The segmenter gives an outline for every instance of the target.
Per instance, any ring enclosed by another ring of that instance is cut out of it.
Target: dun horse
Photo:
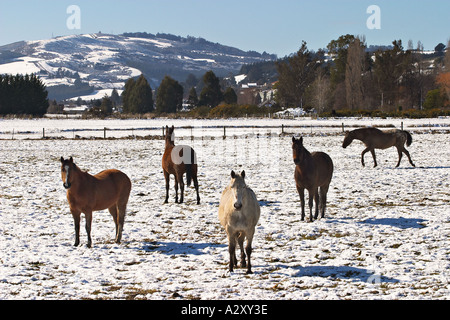
[[[327,198],[327,194],[332,177],[333,171],[333,163],[331,158],[326,153],[320,152],[316,152],[310,153],[303,145],[303,138],[296,140],[294,136],[292,139],[293,157],[296,167],[294,177],[295,175],[296,186],[300,197],[302,214],[301,219],[303,222],[305,215],[305,207],[304,190],[307,189],[309,194],[310,223],[313,221],[312,210],[314,199],[316,206],[314,219],[318,219],[319,210],[320,208],[321,218],[324,218]]]
[[[376,158],[374,149],[386,149],[393,146],[397,148],[399,158],[396,167],[398,167],[402,158],[402,154],[405,153],[408,158],[411,165],[415,167],[414,163],[412,161],[409,153],[404,146],[405,142],[407,146],[410,146],[412,142],[412,138],[409,132],[397,129],[386,131],[382,131],[376,128],[368,127],[370,128],[363,128],[354,130],[346,133],[342,147],[345,148],[355,139],[362,141],[366,146],[361,155],[361,160],[362,166],[365,166],[364,159],[364,155],[369,151],[371,152],[374,162],[374,167],[377,166]]]
[[[198,168],[195,150],[188,146],[175,146],[174,139],[174,125],[170,128],[166,125],[165,136],[165,150],[162,161],[162,168],[163,168],[166,185],[166,197],[164,203],[168,203],[170,175],[173,174],[175,178],[175,191],[176,193],[175,202],[178,203],[178,185],[180,185],[181,192],[180,203],[182,203],[184,199],[184,186],[183,175],[186,173],[187,186],[189,187],[191,183],[191,180],[193,180],[197,195],[197,204],[200,204],[200,200],[198,187],[197,172]]]
[[[230,272],[233,272],[233,268],[238,265],[235,251],[236,247],[236,239],[240,247],[241,255],[241,267],[247,267],[247,274],[251,274],[251,262],[250,258],[252,249],[252,242],[255,231],[255,227],[260,217],[260,206],[254,193],[246,184],[244,180],[245,176],[245,170],[239,175],[232,171],[230,184],[226,187],[222,194],[219,206],[219,219],[221,224],[225,229],[229,243],[229,257],[230,255],[229,268]],[[243,244],[246,237],[247,243],[245,250],[247,255],[248,263],[246,263],[246,257],[244,251]]]
[[[101,210],[108,209],[114,220],[116,227],[115,243],[120,243],[122,235],[126,209],[127,204],[131,188],[131,182],[127,175],[118,170],[112,169],[103,171],[94,176],[86,172],[80,170],[73,161],[72,157],[66,161],[61,156],[61,174],[64,188],[67,189],[67,197],[72,215],[74,220],[76,240],[74,246],[79,246],[80,222],[80,216],[82,212],[85,214],[86,222],[86,230],[88,238],[87,246],[91,247],[92,242],[91,237],[92,212]]]

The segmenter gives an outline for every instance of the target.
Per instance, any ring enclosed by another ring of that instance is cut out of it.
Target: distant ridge
[[[244,64],[248,64],[277,59],[276,55],[251,51],[246,52],[240,49],[208,41],[202,38],[190,37],[182,37],[170,34],[159,33],[155,35],[150,33],[142,32],[131,32],[118,35],[100,33],[62,36],[45,40],[17,42],[0,47],[0,73],[36,73],[46,84],[51,99],[63,99],[86,95],[95,90],[110,89],[122,89],[125,82],[128,78],[144,74],[153,88],[157,87],[164,76],[169,75],[179,81],[184,81],[190,73],[200,78],[206,71],[213,70],[217,76],[224,76],[237,73]]]

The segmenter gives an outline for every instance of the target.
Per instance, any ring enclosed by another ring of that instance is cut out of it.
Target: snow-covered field
[[[281,120],[192,121],[184,120],[87,121],[75,120],[0,120],[0,299],[299,299],[448,299],[450,271],[450,149],[449,118],[418,120],[320,120],[300,122]],[[85,229],[81,229],[81,245],[73,248],[74,228],[60,175],[60,156],[72,156],[80,167],[94,174],[106,168],[117,168],[128,174],[133,183],[121,245],[113,243],[114,223],[107,211],[95,212],[92,227],[93,247],[88,250]],[[185,204],[175,204],[172,177],[169,204],[163,204],[165,191],[161,162],[164,145],[163,140],[119,139],[115,140],[63,139],[38,140],[44,127],[49,136],[65,136],[64,128],[86,128],[74,133],[81,136],[104,136],[100,128],[149,128],[159,135],[164,124],[177,126],[203,126],[199,130],[179,129],[176,143],[192,145],[198,154],[201,204],[196,206],[193,186],[185,192]],[[220,196],[232,170],[246,170],[246,182],[255,192],[261,205],[261,217],[254,237],[252,260],[254,274],[245,276],[245,268],[229,273],[226,235],[219,223],[217,215]],[[311,223],[300,220],[300,206],[293,176],[294,164],[292,160],[291,135],[279,136],[279,124],[286,124],[285,131],[303,135],[307,150],[327,152],[333,158],[335,170],[329,193],[326,218]],[[373,168],[370,153],[366,154],[366,168],[361,167],[360,154],[364,147],[358,140],[343,150],[340,124],[344,121],[349,130],[358,125],[393,125],[399,127],[401,121],[412,134],[414,143],[408,148],[417,167],[412,169],[404,156],[400,168],[395,168],[397,153],[395,149],[377,150],[378,168]],[[223,125],[258,126],[235,129],[223,140]],[[17,134],[11,141],[12,128]],[[17,132],[29,132],[21,137]]]

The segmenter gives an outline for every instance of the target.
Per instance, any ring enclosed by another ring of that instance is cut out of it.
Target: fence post
[[[223,131],[224,129],[223,138],[224,139],[226,139],[226,128],[224,125]]]
[[[401,129],[403,132],[403,120],[401,123]]]
[[[282,134],[284,134],[284,124],[282,124]]]
[[[104,128],[104,139],[106,139],[106,132],[107,128],[105,126]]]
[[[43,128],[43,139],[45,139],[45,128]]]
[[[345,132],[344,125],[344,123],[342,123],[342,132]]]

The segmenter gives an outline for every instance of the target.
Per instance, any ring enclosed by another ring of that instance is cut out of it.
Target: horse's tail
[[[407,143],[406,141],[407,146],[410,146],[412,143],[412,138],[411,134],[407,131],[403,131],[406,135],[407,139]]]
[[[187,185],[189,187],[191,183],[192,179],[192,164],[185,164],[186,169],[186,173]]]
[[[194,149],[191,148],[191,153],[190,151],[191,156],[190,163],[186,164],[185,163],[186,170],[186,174],[187,184],[188,188],[191,184],[193,173],[193,165],[196,164],[196,157]]]

